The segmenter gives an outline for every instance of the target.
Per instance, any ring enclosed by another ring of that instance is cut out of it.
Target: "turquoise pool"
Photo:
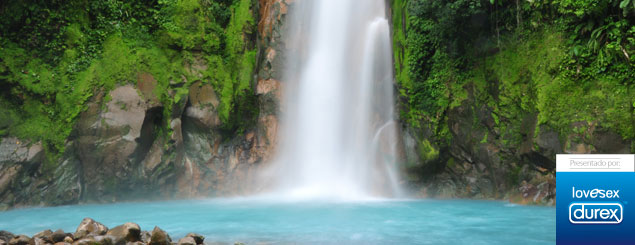
[[[130,221],[139,224],[143,230],[151,230],[156,225],[167,231],[175,241],[189,232],[196,232],[205,235],[207,243],[221,243],[308,244],[555,244],[556,236],[555,207],[520,206],[498,201],[448,200],[420,200],[341,202],[273,202],[249,199],[211,199],[199,200],[93,205],[83,205],[22,209],[0,212],[0,229],[30,236],[44,229],[62,229],[73,232],[83,217],[90,217],[110,227]]]

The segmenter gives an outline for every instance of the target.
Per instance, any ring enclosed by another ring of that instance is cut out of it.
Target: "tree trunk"
[[[519,0],[516,0],[516,14],[517,28],[519,29],[521,28],[521,24],[520,7]]]

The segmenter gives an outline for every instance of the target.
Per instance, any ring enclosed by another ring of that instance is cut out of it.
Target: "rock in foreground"
[[[84,218],[78,226],[74,234],[65,232],[61,229],[53,232],[49,229],[40,232],[31,237],[24,235],[15,235],[6,231],[0,231],[0,245],[101,245],[124,245],[128,244],[141,245],[173,245],[172,240],[168,233],[156,226],[151,232],[141,230],[141,227],[137,224],[129,222],[110,229],[104,225],[90,218]],[[194,233],[190,233],[178,241],[178,244],[185,245],[200,245],[204,244],[204,236]]]

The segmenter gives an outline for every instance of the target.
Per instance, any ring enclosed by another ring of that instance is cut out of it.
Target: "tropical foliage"
[[[58,156],[65,148],[65,143],[72,130],[72,126],[93,95],[98,92],[107,92],[118,84],[135,83],[139,72],[149,72],[157,81],[156,94],[164,105],[165,114],[169,114],[173,104],[178,103],[187,96],[188,86],[196,80],[212,84],[220,98],[219,114],[225,130],[232,132],[245,127],[256,112],[255,101],[249,85],[255,62],[255,51],[252,34],[256,31],[251,0],[165,0],[143,1],[107,0],[101,1],[69,0],[26,0],[22,1],[3,1],[0,5],[0,116],[0,136],[10,135],[42,142],[51,157]],[[202,77],[196,77],[184,67],[202,57],[209,65]],[[188,81],[183,85],[173,86],[170,81]],[[169,95],[169,90],[177,92]]]
[[[535,0],[529,1],[509,0],[392,0],[397,80],[400,85],[400,93],[404,101],[401,117],[414,127],[430,129],[443,139],[447,137],[447,111],[459,105],[467,98],[466,85],[474,85],[477,101],[494,109],[496,123],[504,127],[518,124],[523,115],[536,113],[540,124],[548,125],[564,133],[572,130],[571,123],[579,121],[593,122],[620,133],[624,138],[635,139],[635,57],[635,0]]]

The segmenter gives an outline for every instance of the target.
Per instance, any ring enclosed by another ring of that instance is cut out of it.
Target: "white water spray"
[[[275,195],[287,199],[324,199],[353,200],[400,196],[396,166],[396,124],[393,117],[393,82],[390,33],[385,8],[385,0],[299,0],[292,10],[287,41],[287,62],[285,80],[285,105],[283,109],[280,142],[277,158],[263,176]]]

